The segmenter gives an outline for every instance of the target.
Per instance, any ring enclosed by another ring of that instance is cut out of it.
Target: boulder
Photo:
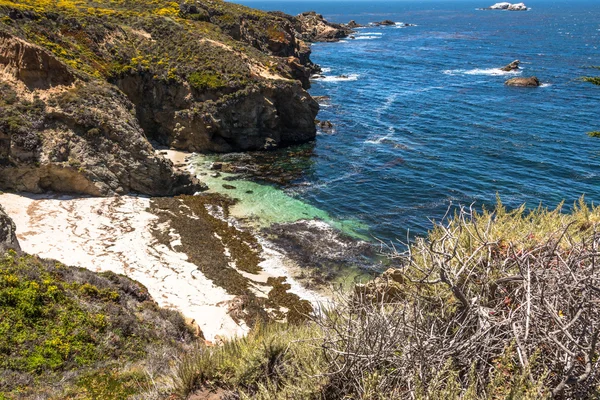
[[[352,20],[348,22],[347,27],[352,28],[352,29],[361,27],[363,26],[359,24],[354,20]]]
[[[5,212],[0,204],[0,254],[3,254],[6,250],[11,249],[15,250],[20,251],[20,246],[17,239],[16,234],[16,228],[14,222],[10,218]]]
[[[530,77],[519,77],[510,79],[505,82],[505,85],[509,86],[526,87],[539,87],[541,83],[540,82],[538,78],[534,76]]]
[[[504,67],[501,68],[502,71],[506,71],[507,72],[517,70],[519,69],[520,61],[518,60],[516,60],[512,62]]]

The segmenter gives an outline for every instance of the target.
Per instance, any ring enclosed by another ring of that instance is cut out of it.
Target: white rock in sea
[[[508,9],[513,4],[506,2],[500,2],[502,3],[497,3],[491,6],[490,9],[495,10],[501,10]]]
[[[513,4],[506,2],[500,2],[502,3],[497,3],[488,8],[494,10],[499,10],[518,11],[526,11],[527,9],[526,5],[523,3],[517,3]]]
[[[527,9],[527,8],[524,3],[516,3],[518,4],[513,4],[508,7],[508,10],[511,11],[526,11]]]

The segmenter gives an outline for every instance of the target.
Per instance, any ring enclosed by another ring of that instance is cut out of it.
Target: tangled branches
[[[404,267],[385,274],[375,282],[358,287],[354,296],[343,298],[343,305],[319,315],[317,322],[324,331],[324,349],[330,369],[331,390],[341,397],[372,399],[415,398],[504,398],[511,395],[520,398],[597,398],[599,385],[600,275],[598,271],[600,235],[596,230],[597,212],[582,206],[570,215],[539,209],[528,214],[522,208],[508,214],[500,204],[494,212],[475,213],[472,209],[463,209],[436,226],[427,238],[417,239],[404,253],[394,252]]]

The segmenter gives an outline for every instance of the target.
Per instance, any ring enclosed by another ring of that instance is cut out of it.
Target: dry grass
[[[600,276],[597,271],[600,211],[586,206],[583,200],[568,214],[540,208],[529,212],[522,208],[509,212],[499,203],[496,209],[477,213],[467,207],[438,223],[426,238],[419,238],[409,245],[406,252],[391,251],[404,267],[350,294],[342,293],[333,306],[318,313],[302,328],[279,325],[254,331],[248,338],[235,340],[220,348],[200,349],[182,362],[176,372],[178,393],[183,397],[197,388],[216,387],[228,390],[236,398],[274,399],[359,399],[363,400],[404,399],[591,399],[600,397],[598,369],[599,351],[597,342],[600,317]],[[367,296],[375,291],[384,292],[393,287],[395,296]]]

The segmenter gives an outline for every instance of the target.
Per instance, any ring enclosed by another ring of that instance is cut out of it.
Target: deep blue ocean
[[[326,211],[336,219],[358,219],[368,226],[368,234],[384,240],[406,237],[406,232],[423,233],[432,226],[429,219],[440,219],[451,204],[494,205],[497,193],[508,207],[516,207],[524,203],[531,207],[539,205],[554,207],[563,199],[569,207],[583,194],[589,202],[600,203],[600,138],[588,137],[587,132],[600,130],[600,87],[577,80],[584,75],[600,76],[600,71],[589,67],[600,64],[600,1],[527,1],[528,12],[483,11],[476,8],[490,6],[495,0],[448,1],[338,2],[241,1],[245,5],[266,10],[279,10],[292,14],[314,9],[333,22],[347,22],[352,19],[362,24],[385,19],[418,25],[413,27],[371,27],[358,30],[355,40],[314,44],[312,60],[323,67],[327,78],[314,81],[310,94],[323,97],[319,119],[332,121],[334,132],[320,132],[298,185],[286,185],[287,193]],[[507,88],[503,82],[511,76],[537,76],[544,84],[538,88]],[[523,63],[520,73],[502,73],[497,69],[516,59]]]

